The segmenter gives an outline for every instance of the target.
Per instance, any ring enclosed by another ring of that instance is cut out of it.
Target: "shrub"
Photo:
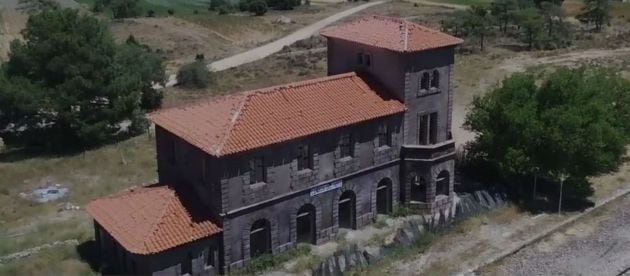
[[[206,88],[210,81],[210,73],[207,68],[204,62],[200,61],[195,61],[195,62],[185,65],[180,69],[177,75],[177,80],[179,85],[186,88]]]
[[[174,15],[175,11],[172,9],[168,9],[167,12],[169,15]]]
[[[148,10],[147,13],[147,17],[155,17],[155,11],[153,10]]]
[[[141,14],[141,9],[138,4],[138,0],[111,0],[110,7],[112,11],[113,17],[118,19],[123,18],[127,18],[136,17]]]
[[[266,3],[262,0],[254,0],[254,1],[250,3],[248,8],[249,12],[250,12],[257,16],[261,16],[265,14],[267,12],[268,8]]]
[[[238,4],[239,11],[243,12],[250,11],[250,10],[249,6],[251,1],[249,0],[240,0]]]
[[[283,10],[291,10],[295,7],[300,5],[301,4],[301,0],[267,0],[267,4],[269,7],[273,7],[274,9]]]
[[[231,13],[234,9],[234,8],[231,3],[227,0],[211,0],[208,10],[212,11],[216,11],[220,14],[224,14]],[[239,9],[241,8],[239,4]]]

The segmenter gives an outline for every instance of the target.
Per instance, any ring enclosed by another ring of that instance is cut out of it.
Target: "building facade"
[[[454,145],[451,134],[452,88],[454,49],[462,40],[400,19],[372,16],[322,31],[328,41],[328,77],[239,93],[212,99],[192,105],[158,111],[150,116],[155,125],[159,183],[95,200],[86,207],[95,220],[95,233],[105,261],[113,272],[174,275],[227,273],[245,265],[257,256],[282,252],[301,243],[319,244],[330,240],[341,228],[356,229],[371,223],[379,213],[387,214],[401,203],[422,213],[433,213],[449,207],[453,197]],[[142,226],[135,226],[140,219]]]

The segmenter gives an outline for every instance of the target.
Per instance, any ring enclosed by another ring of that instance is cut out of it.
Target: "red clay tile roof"
[[[346,73],[327,77],[245,92],[200,102],[192,105],[158,111],[150,115],[153,122],[195,146],[214,156],[228,155],[309,135],[336,128],[390,115],[405,112],[405,105],[395,99],[387,99],[377,93],[373,84],[354,73]]]
[[[337,26],[327,28],[320,33],[326,37],[336,38],[399,52],[412,52],[444,47],[453,46],[463,43],[463,40],[441,32],[402,19],[382,16],[368,16],[361,19]]]
[[[198,201],[188,193],[177,192],[167,185],[156,184],[149,186],[136,188],[112,195],[97,199],[89,203],[86,207],[87,212],[123,247],[132,253],[146,255],[156,253],[193,241],[219,233],[223,230],[211,221],[209,217],[201,212],[202,208],[198,205]]]

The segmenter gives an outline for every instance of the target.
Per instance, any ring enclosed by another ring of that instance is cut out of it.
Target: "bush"
[[[291,10],[295,7],[300,5],[301,4],[301,0],[267,0],[267,4],[269,7],[273,7],[274,9],[283,10]]]
[[[267,12],[268,8],[266,3],[262,0],[254,0],[254,1],[250,3],[248,8],[249,12],[250,12],[257,16],[261,16],[265,14]]]
[[[125,18],[138,17],[141,13],[141,9],[138,4],[138,0],[111,0],[110,7],[112,11],[113,17],[118,19]]]
[[[175,11],[173,9],[169,9],[168,8],[167,13],[172,16],[173,14],[174,16]]]
[[[207,68],[204,62],[200,61],[195,61],[195,62],[185,65],[180,69],[177,75],[177,80],[179,85],[186,88],[206,88],[210,81],[210,73]]]
[[[250,10],[249,6],[251,1],[249,0],[240,0],[238,4],[239,11],[244,12],[250,11]]]
[[[226,14],[230,13],[234,11],[234,7],[232,5],[229,1],[230,0],[211,0],[208,10],[212,11],[216,11],[220,14]],[[239,9],[241,9],[240,4],[239,2]]]

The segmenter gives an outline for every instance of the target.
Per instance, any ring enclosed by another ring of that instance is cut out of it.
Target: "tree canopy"
[[[45,11],[30,17],[23,32],[24,42],[16,40],[12,42],[8,61],[2,67],[0,75],[0,134],[8,145],[21,146],[41,146],[53,149],[86,147],[99,144],[142,127],[145,123],[143,111],[141,107],[143,95],[152,92],[152,82],[161,82],[163,77],[161,61],[147,49],[135,44],[116,45],[112,36],[106,25],[95,18],[70,9],[55,9]],[[154,107],[160,104],[154,103],[146,107]]]
[[[466,117],[465,128],[477,134],[477,139],[469,145],[472,155],[495,164],[504,175],[528,175],[536,171],[541,174],[556,178],[560,175],[568,175],[573,178],[581,179],[614,170],[619,166],[625,153],[625,146],[630,140],[630,127],[627,123],[630,115],[630,82],[607,70],[568,69],[564,68],[548,75],[539,86],[536,77],[532,74],[523,73],[515,74],[503,81],[502,86],[481,97],[474,98],[470,112]]]

